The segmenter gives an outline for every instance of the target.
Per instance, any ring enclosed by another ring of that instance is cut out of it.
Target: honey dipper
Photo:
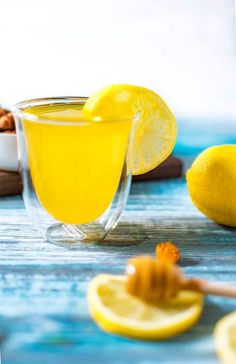
[[[225,296],[236,298],[236,286],[226,286],[222,283],[209,282],[209,281],[186,277],[177,265],[160,261],[149,256],[142,256],[133,258],[128,261],[126,269],[127,281],[127,287],[128,292],[146,301],[154,301],[167,299],[175,297],[180,289],[200,292],[206,294]]]

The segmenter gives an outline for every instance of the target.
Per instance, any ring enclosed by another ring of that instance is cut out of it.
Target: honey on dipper
[[[152,302],[174,298],[180,290],[187,290],[216,295],[225,296],[236,298],[236,286],[226,286],[221,283],[207,281],[194,278],[189,278],[184,275],[179,267],[176,265],[166,261],[161,261],[148,256],[141,256],[130,259],[127,264],[126,271],[127,280],[126,283],[126,288],[129,293],[138,297],[147,302]]]
[[[183,283],[180,268],[170,262],[157,260],[149,256],[143,256],[139,257],[133,258],[128,261],[126,270],[127,280],[126,286],[129,293],[137,296],[145,301],[156,301],[164,299],[169,299],[175,297]]]

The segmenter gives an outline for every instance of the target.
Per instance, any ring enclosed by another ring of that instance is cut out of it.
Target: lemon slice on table
[[[192,326],[198,319],[202,311],[203,301],[203,296],[199,293],[187,291],[181,291],[176,298],[167,301],[154,304],[147,303],[129,294],[126,290],[126,277],[103,274],[100,274],[91,281],[88,288],[88,301],[92,317],[102,329],[109,332],[137,338],[154,340],[157,339],[165,339],[183,332]]]
[[[236,364],[236,311],[235,311],[220,319],[216,325],[214,332],[216,351],[220,359],[223,364]]]
[[[175,118],[166,104],[159,95],[152,91],[143,87],[121,84],[115,84],[102,89],[90,97],[84,105],[83,111],[91,116],[99,116],[106,120],[122,119],[132,117],[138,114],[139,118],[136,130],[134,144],[134,157],[132,163],[132,171],[134,175],[146,173],[156,167],[169,156],[175,144],[177,131]]]

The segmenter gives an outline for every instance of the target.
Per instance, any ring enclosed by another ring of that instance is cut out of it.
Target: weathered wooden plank
[[[216,364],[212,335],[214,324],[219,317],[235,309],[235,301],[221,298],[208,298],[200,323],[187,333],[167,342],[150,343],[112,336],[101,331],[90,319],[86,303],[86,287],[90,279],[99,272],[122,273],[126,259],[136,254],[153,254],[156,242],[172,239],[179,246],[182,255],[181,264],[188,274],[210,279],[232,282],[236,282],[236,238],[235,229],[226,228],[209,221],[193,207],[187,193],[184,180],[138,183],[133,186],[127,207],[118,226],[102,244],[80,244],[76,250],[70,250],[44,242],[28,219],[20,197],[2,198],[0,202],[0,334],[4,339],[2,345],[2,361],[7,364],[50,363],[107,363],[121,364],[188,363],[199,363]]]

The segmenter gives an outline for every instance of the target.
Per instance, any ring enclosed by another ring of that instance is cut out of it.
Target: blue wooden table
[[[100,272],[119,274],[123,272],[126,259],[137,254],[153,254],[156,243],[168,240],[174,241],[180,249],[182,258],[180,263],[187,274],[203,278],[232,282],[236,282],[236,230],[220,226],[210,221],[194,208],[188,196],[185,179],[133,184],[127,207],[118,226],[108,237],[105,243],[98,245],[81,244],[78,250],[71,250],[44,243],[28,219],[21,197],[8,197],[0,199],[0,325],[2,364],[40,364],[44,363],[57,364],[77,363],[130,364],[168,364],[201,363],[214,364],[218,363],[215,353],[212,333],[216,321],[225,314],[236,309],[236,300],[216,297],[206,297],[204,311],[199,323],[185,334],[165,342],[144,342],[111,335],[101,331],[90,318],[86,301],[86,288],[90,279]]]

